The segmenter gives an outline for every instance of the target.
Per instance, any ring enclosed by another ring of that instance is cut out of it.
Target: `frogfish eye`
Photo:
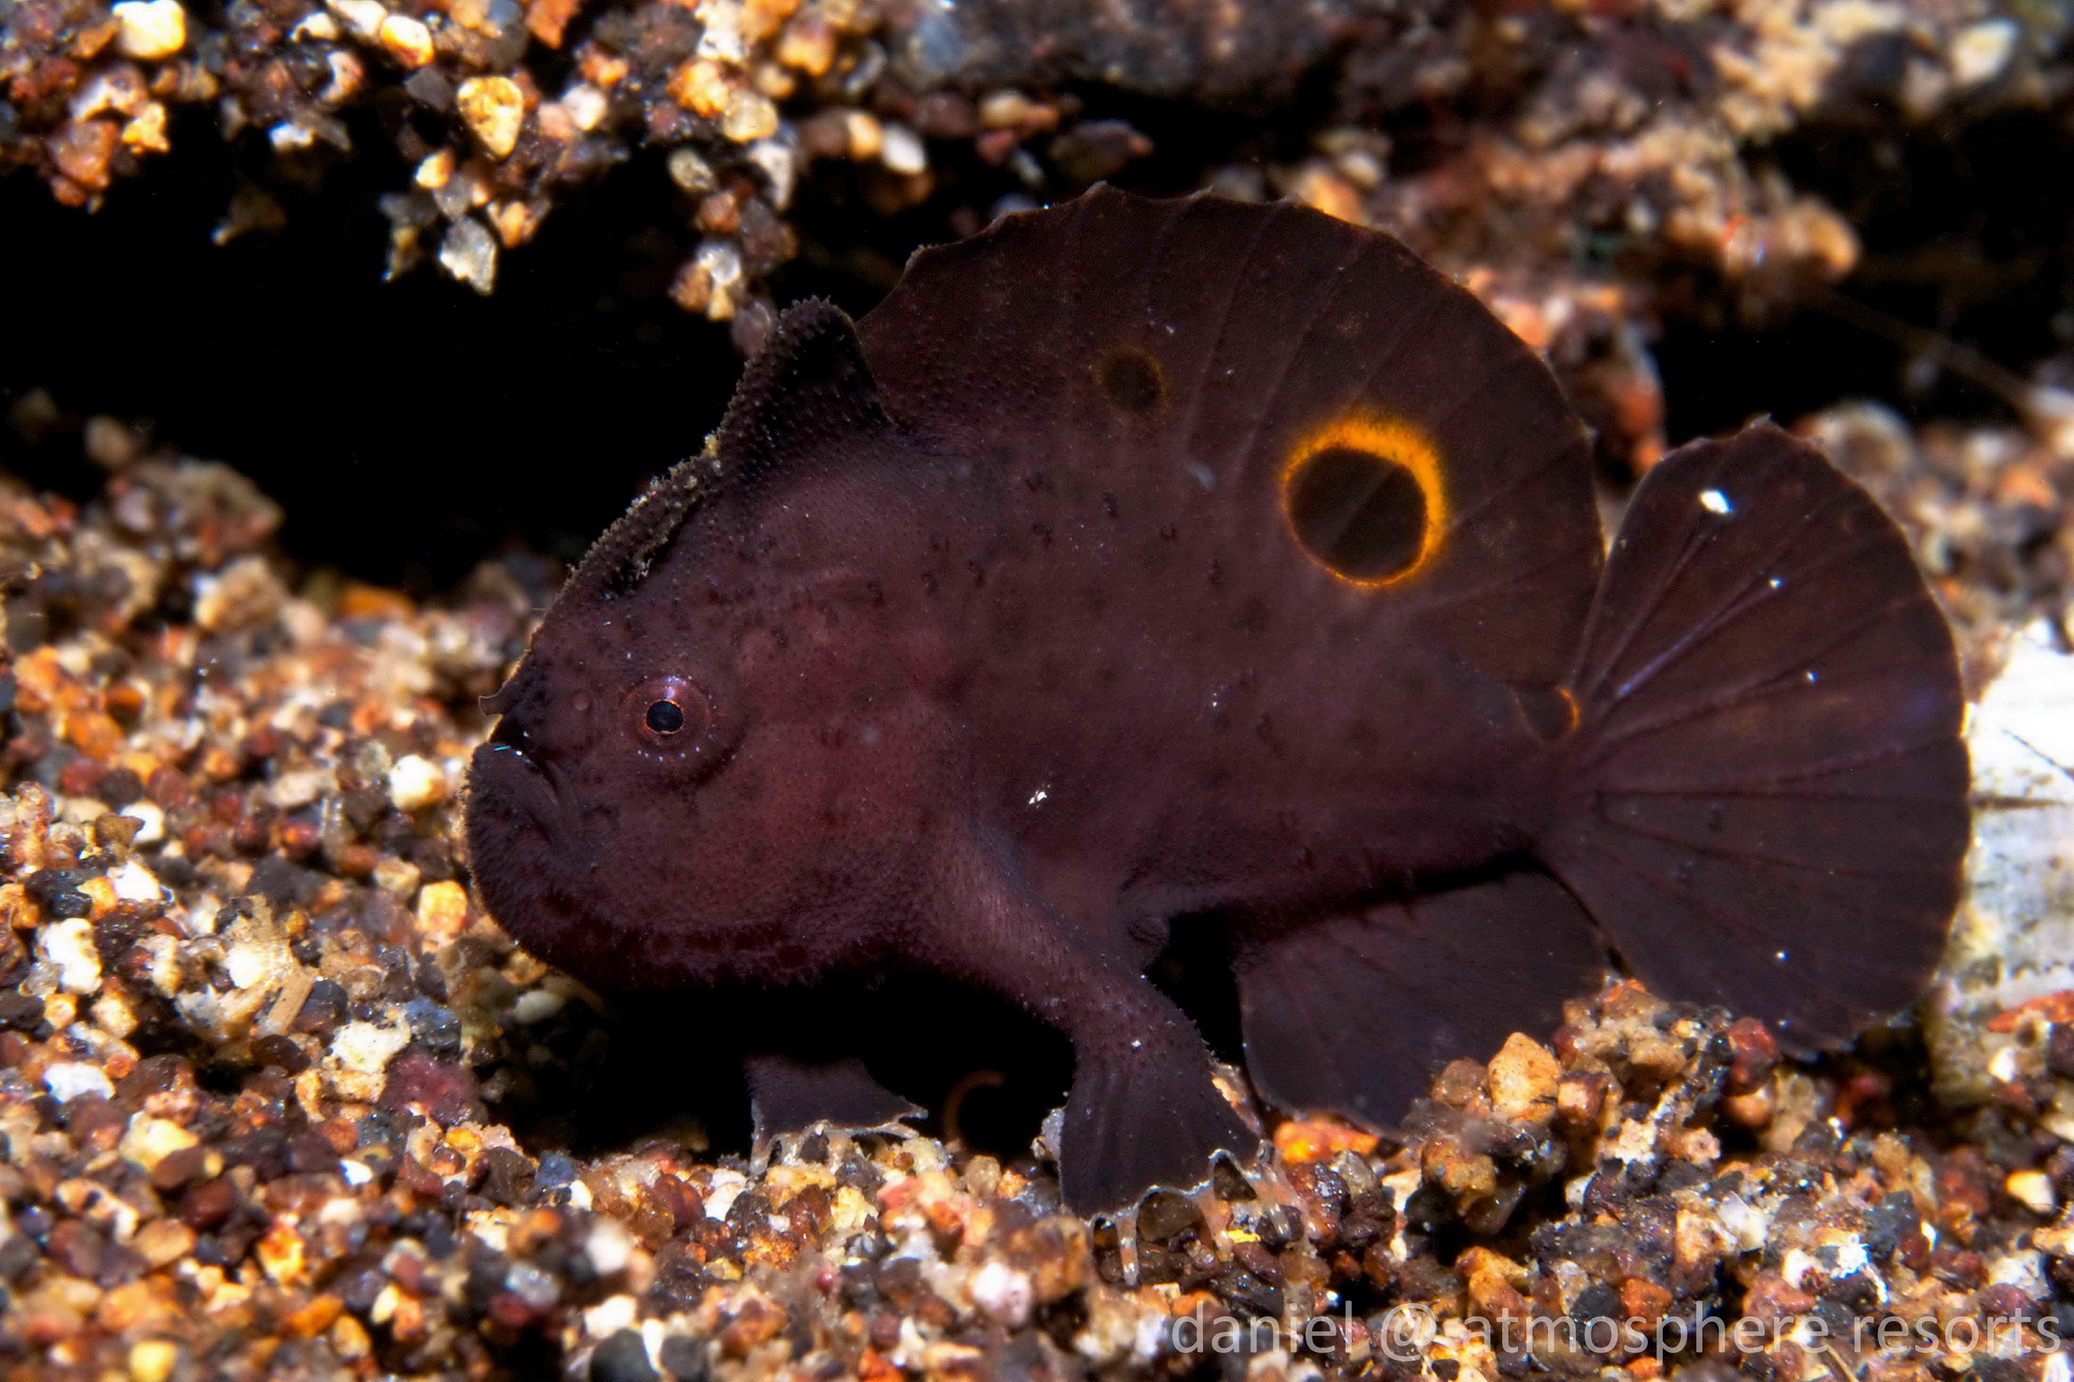
[[[647,748],[676,750],[697,745],[713,718],[712,706],[702,686],[684,676],[666,675],[649,679],[631,690],[626,697],[627,712],[636,741]]]

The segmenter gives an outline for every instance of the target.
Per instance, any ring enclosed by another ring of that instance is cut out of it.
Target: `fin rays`
[[[1788,1046],[1803,1051],[1836,1042],[1916,996],[1935,962],[1955,901],[1968,831],[1960,688],[1949,633],[1899,533],[1868,496],[1804,444],[1762,426],[1725,443],[1697,443],[1669,456],[1645,478],[1608,568],[1577,665],[1584,719],[1568,748],[1566,802],[1540,853],[1575,891],[1641,978],[1666,994],[1722,1003],[1779,1024]],[[1717,487],[1734,495],[1732,520],[1709,498]]]

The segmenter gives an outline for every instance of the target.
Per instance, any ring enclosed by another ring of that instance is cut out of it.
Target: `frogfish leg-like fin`
[[[1559,812],[1538,852],[1584,904],[1640,979],[1667,997],[1720,1004],[1773,1022],[1789,1050],[1829,1047],[1914,1001],[1934,971],[1957,900],[1970,829],[1962,688],[1950,631],[1899,530],[1868,495],[1811,448],[1776,428],[1758,425],[1730,439],[1683,446],[1650,471],[1633,500],[1604,574],[1572,685],[1579,722],[1564,744]]]
[[[1213,1155],[1222,1150],[1248,1160],[1260,1143],[1212,1079],[1209,1054],[1192,1023],[1150,985],[1139,979],[1146,993],[1136,996],[1134,1018],[1101,1037],[1087,1032],[1075,1037],[1076,1067],[1064,1112],[1059,1159],[1063,1199],[1077,1214],[1111,1213],[1126,1210],[1154,1186],[1184,1189],[1207,1180]]]
[[[877,1083],[860,1059],[853,1056],[826,1060],[806,1060],[783,1054],[753,1053],[745,1056],[744,1065],[751,1098],[755,1160],[763,1161],[776,1140],[808,1131],[818,1124],[853,1130],[888,1129],[927,1112]]]
[[[1562,886],[1542,872],[1523,870],[1471,884],[1238,938],[1235,961],[1248,1070],[1264,1097],[1282,1110],[1331,1111],[1378,1132],[1394,1128],[1413,1099],[1424,1092],[1433,1068],[1457,1056],[1488,1059],[1515,1030],[1543,1037],[1560,1022],[1562,1001],[1591,992],[1606,970],[1606,954],[1589,917]]]
[[[1074,1050],[1074,1066],[1057,1147],[1063,1200],[1077,1214],[1099,1214],[1126,1211],[1153,1187],[1188,1188],[1208,1181],[1212,1157],[1221,1150],[1249,1160],[1261,1142],[1215,1084],[1209,1051],[1190,1018],[1127,962],[1053,910],[1031,890],[1006,835],[983,832],[947,852],[936,873],[947,899],[939,922],[914,939],[910,957],[946,977],[1012,1001],[1068,1038]]]

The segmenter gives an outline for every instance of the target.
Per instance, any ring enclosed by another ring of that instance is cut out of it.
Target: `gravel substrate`
[[[1903,1026],[1815,1068],[1780,1063],[1757,1024],[1661,1003],[1628,983],[1573,1006],[1565,1025],[1440,1072],[1400,1147],[1326,1120],[1279,1123],[1261,1166],[1224,1168],[1200,1195],[1157,1195],[1122,1226],[1063,1215],[1042,1149],[1004,1160],[930,1138],[812,1136],[756,1169],[687,1122],[612,1147],[571,1142],[568,1103],[624,1035],[598,999],[514,949],[471,899],[454,791],[483,722],[475,704],[512,662],[555,574],[521,557],[484,567],[456,599],[433,609],[320,573],[295,588],[267,539],[280,514],[235,472],[151,448],[105,418],[84,439],[111,479],[84,509],[0,481],[0,550],[8,643],[0,893],[1,1366],[9,1379],[574,1378],[1357,1376],[1483,1382],[1544,1372],[1646,1381],[1700,1357],[1676,1331],[1716,1330],[1705,1352],[1757,1382],[1896,1379],[2069,1382],[2054,1336],[2074,1328],[2074,1159],[2056,1102],[2074,1073],[2074,1008],[2061,993],[1988,1014],[1999,1050],[1963,1113],[1931,1100],[1923,1048]],[[1919,507],[2009,490],[1914,458],[1990,455],[1979,439],[1889,436],[1860,413],[1816,422],[1816,435],[1881,436],[1908,459]],[[1967,580],[1980,561],[1948,574],[1989,619],[2035,593]],[[634,1057],[703,1079],[695,1022],[676,1049]]]

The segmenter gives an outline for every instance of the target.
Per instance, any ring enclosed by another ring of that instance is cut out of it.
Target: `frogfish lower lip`
[[[470,814],[499,805],[538,829],[552,843],[558,843],[561,832],[558,797],[548,773],[532,757],[513,744],[493,740],[479,746],[472,756],[469,777],[474,806]]]

